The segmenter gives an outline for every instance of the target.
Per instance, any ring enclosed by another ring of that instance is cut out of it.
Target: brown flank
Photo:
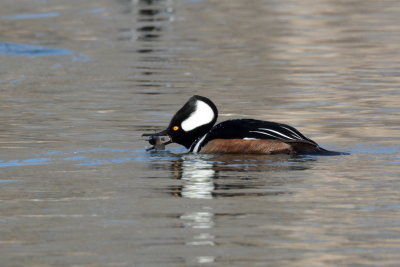
[[[218,153],[247,154],[289,154],[306,153],[310,153],[318,151],[319,147],[312,144],[302,142],[288,143],[276,140],[254,140],[232,139],[216,139],[209,142],[201,149],[200,153],[211,153],[209,154]]]

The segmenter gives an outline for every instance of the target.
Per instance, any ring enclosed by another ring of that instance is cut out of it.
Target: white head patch
[[[196,102],[196,107],[194,112],[187,119],[182,122],[181,126],[184,131],[189,131],[206,124],[210,122],[214,119],[215,115],[213,110],[209,105],[202,101],[198,100]]]

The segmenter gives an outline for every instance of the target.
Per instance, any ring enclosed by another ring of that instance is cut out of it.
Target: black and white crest
[[[173,142],[181,144],[188,148],[198,137],[203,135],[211,129],[216,121],[218,116],[218,110],[212,101],[205,97],[195,95],[188,100],[181,109],[179,109],[172,119],[166,131],[167,134],[172,138]]]
[[[215,119],[216,115],[215,112],[210,105],[203,100],[201,99],[196,98],[195,101],[191,102],[190,103],[191,108],[191,112],[187,114],[187,118],[186,118],[181,122],[181,126],[183,130],[187,132],[192,130],[200,126],[205,125],[211,122]]]

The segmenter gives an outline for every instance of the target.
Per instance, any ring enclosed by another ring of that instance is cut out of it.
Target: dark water
[[[396,1],[272,1],[151,0],[49,1],[2,1],[0,12],[0,266],[340,266],[398,266],[400,262],[400,115],[400,23],[400,3]],[[141,133],[162,129],[180,106],[194,93],[212,98],[220,109],[220,120],[249,117],[290,124],[328,149],[350,152],[350,155],[333,157],[301,156],[190,155],[179,146],[170,146],[166,151],[146,152]]]

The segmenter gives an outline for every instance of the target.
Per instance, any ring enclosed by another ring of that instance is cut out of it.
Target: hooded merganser
[[[150,134],[142,134],[149,137],[148,141],[154,146],[149,149],[162,148],[166,145],[174,142],[185,146],[190,152],[201,153],[224,153],[247,154],[316,154],[335,155],[342,154],[339,152],[329,151],[322,148],[314,141],[306,137],[294,128],[288,125],[273,122],[250,119],[237,119],[225,121],[214,126],[218,116],[218,111],[214,103],[209,99],[203,96],[193,95],[173,117],[167,129],[158,133]]]

